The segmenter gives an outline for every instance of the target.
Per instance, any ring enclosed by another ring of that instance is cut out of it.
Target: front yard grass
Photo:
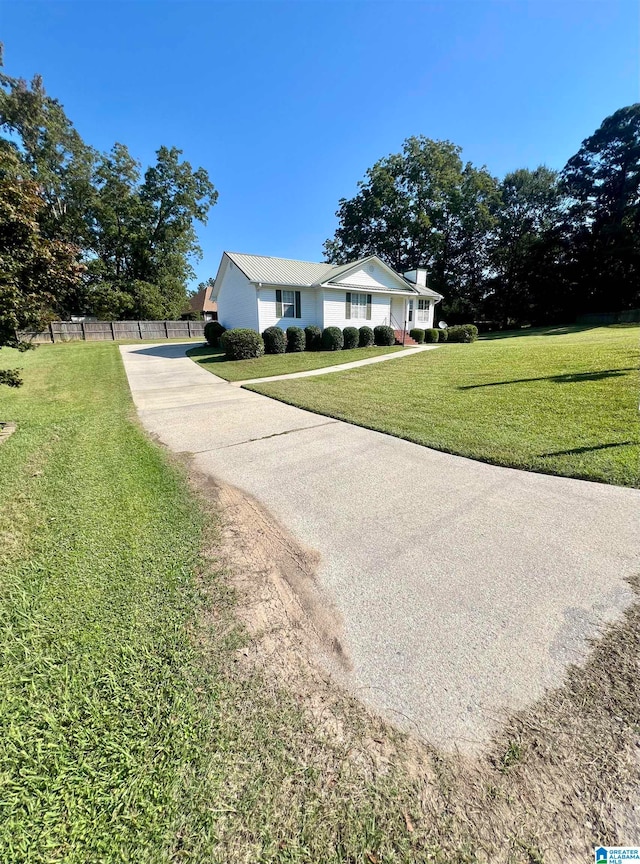
[[[576,327],[554,328],[484,339],[472,344],[444,344],[435,350],[390,363],[313,378],[276,382],[250,387],[260,393],[314,411],[404,438],[443,451],[501,465],[628,486],[639,485],[640,431],[638,416],[638,375],[640,327],[633,324],[589,329]]]
[[[632,751],[638,728],[638,606],[607,633],[584,670],[573,669],[565,686],[514,719],[477,763],[406,742],[324,681],[308,706],[297,692],[285,691],[266,670],[242,671],[238,657],[251,654],[252,640],[239,630],[229,579],[215,558],[220,536],[215,503],[194,497],[184,471],[145,435],[136,422],[117,345],[108,342],[45,346],[22,356],[3,348],[1,366],[22,366],[24,388],[0,391],[0,418],[19,424],[0,451],[0,861],[21,864],[272,862],[279,864],[345,864],[493,861],[500,864],[556,860],[555,849],[585,857],[596,842],[620,845],[610,811],[638,791]]]
[[[265,355],[259,358],[235,361],[227,360],[223,351],[206,346],[188,350],[188,355],[203,368],[228,381],[238,381],[312,370],[351,362],[391,353],[402,349],[402,346],[371,347],[337,351],[303,352],[274,355]]]

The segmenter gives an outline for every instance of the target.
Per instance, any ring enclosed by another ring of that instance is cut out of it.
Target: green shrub
[[[410,330],[409,334],[412,339],[419,344],[422,344],[425,340],[425,331],[420,328],[414,328]]]
[[[357,348],[359,343],[359,333],[357,328],[350,326],[343,329],[343,348],[346,350]]]
[[[214,347],[220,347],[220,338],[227,330],[217,321],[208,321],[204,327],[204,337],[209,346]]]
[[[463,325],[456,325],[448,328],[448,342],[459,342],[470,343],[476,341],[478,334],[478,328],[472,324],[467,324]]]
[[[390,346],[395,344],[395,336],[393,328],[387,325],[379,325],[374,328],[374,340],[376,345],[381,346]]]
[[[284,331],[279,327],[274,326],[266,328],[262,335],[264,342],[264,350],[266,354],[284,354],[287,347],[287,339]]]
[[[368,347],[374,345],[374,334],[372,329],[368,326],[363,326],[359,328],[359,347]]]
[[[438,335],[439,339],[437,340],[441,343],[449,341],[448,340],[448,330],[446,329],[439,329],[438,331]]]
[[[293,353],[305,351],[306,343],[305,333],[303,329],[297,326],[292,326],[287,328],[286,332],[287,344],[287,351]]]
[[[235,328],[225,332],[220,339],[220,343],[224,349],[226,356],[229,360],[239,360],[255,358],[261,356],[264,352],[264,343],[262,338],[259,333],[250,329],[240,328]]]
[[[310,325],[304,328],[306,343],[306,351],[319,351],[322,347],[322,329],[314,325]]]
[[[434,328],[429,328],[425,330],[424,337],[424,341],[427,343],[437,343],[439,339],[439,333],[438,329]]]
[[[326,327],[322,333],[322,349],[326,351],[337,351],[343,349],[343,334],[339,327]]]

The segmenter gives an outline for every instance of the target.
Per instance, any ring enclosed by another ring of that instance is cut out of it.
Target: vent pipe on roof
[[[427,269],[413,269],[415,270],[408,271],[404,273],[404,277],[411,282],[419,286],[427,288]]]

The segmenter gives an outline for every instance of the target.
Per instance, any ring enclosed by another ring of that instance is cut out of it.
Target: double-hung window
[[[429,318],[429,300],[421,297],[418,301],[418,306],[416,319],[418,322],[427,323]]]
[[[276,318],[301,318],[301,296],[300,291],[286,290],[276,289]]]
[[[346,319],[371,320],[371,307],[372,299],[370,294],[350,292],[346,293]]]

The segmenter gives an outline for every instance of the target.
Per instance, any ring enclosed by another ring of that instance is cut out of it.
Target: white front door
[[[406,320],[406,327],[407,331],[411,330],[414,326],[414,302],[412,298],[407,301]]]

